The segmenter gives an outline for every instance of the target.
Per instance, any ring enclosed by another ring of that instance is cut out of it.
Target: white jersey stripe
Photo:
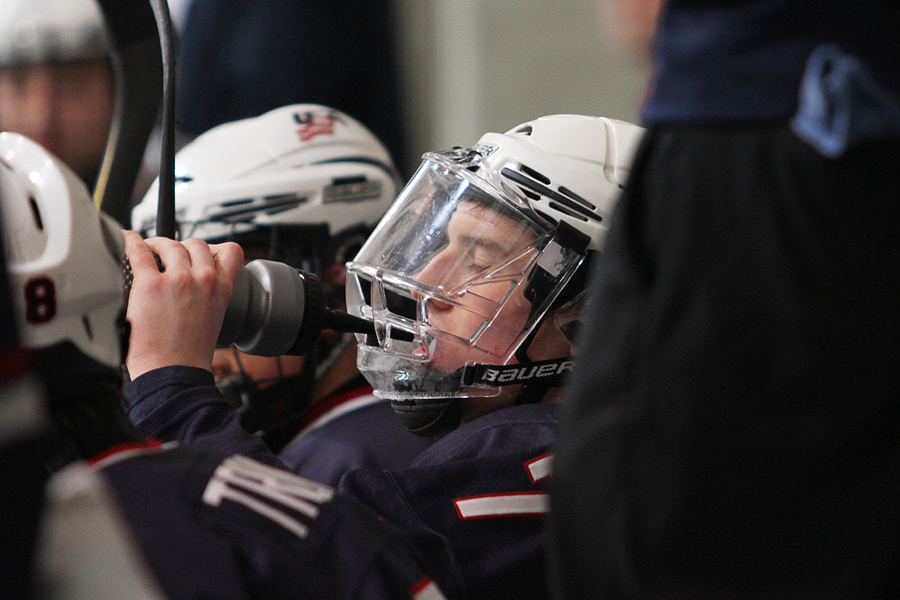
[[[306,539],[309,534],[309,528],[297,520],[257,499],[250,495],[230,487],[225,481],[214,478],[210,480],[203,494],[203,501],[210,506],[219,506],[223,500],[229,500],[242,505],[251,510],[269,519],[293,533],[300,539]]]
[[[410,595],[413,600],[446,600],[446,598],[435,582],[427,578],[423,578],[410,589]]]
[[[528,462],[525,465],[532,482],[536,484],[549,477],[552,471],[553,454],[548,454]]]
[[[542,492],[522,492],[520,493],[498,494],[456,499],[454,503],[458,512],[460,519],[464,520],[478,518],[539,515],[549,512],[549,504],[547,494]]]

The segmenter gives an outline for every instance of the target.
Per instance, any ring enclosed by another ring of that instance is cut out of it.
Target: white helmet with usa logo
[[[281,262],[321,279],[326,305],[336,309],[344,305],[343,264],[353,257],[399,191],[400,183],[388,150],[369,129],[345,113],[322,105],[299,104],[282,107],[259,116],[220,125],[206,132],[179,151],[175,158],[175,210],[178,233],[182,240],[193,236],[211,243],[230,241],[240,244],[246,260],[265,259]],[[275,401],[300,409],[317,377],[327,372],[354,341],[352,336],[321,335],[300,364],[294,359],[275,357],[268,363],[248,359],[235,348],[218,352],[213,364],[220,390],[244,411],[245,422],[255,421],[254,415],[267,414]],[[158,191],[158,181],[132,213],[132,228],[146,236],[155,235]]]
[[[326,226],[330,236],[335,237],[355,228],[371,230],[396,196],[400,182],[389,152],[371,131],[349,115],[328,107],[312,104],[297,104],[279,108],[259,116],[220,125],[203,134],[179,151],[175,159],[175,188],[176,218],[180,238],[196,237],[211,242],[237,239],[238,235],[277,225]],[[158,191],[158,180],[132,212],[132,228],[147,236],[155,234]]]

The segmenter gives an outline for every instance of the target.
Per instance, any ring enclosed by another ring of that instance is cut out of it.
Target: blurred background
[[[422,152],[472,144],[486,131],[505,131],[522,122],[545,114],[570,113],[604,116],[636,122],[649,73],[648,63],[604,32],[616,31],[609,14],[598,0],[564,0],[556,2],[541,0],[393,0],[396,23],[396,39],[401,78],[401,89],[405,103],[408,156],[407,173],[414,169]]]
[[[181,146],[217,124],[254,116],[288,104],[313,103],[334,107],[364,122],[391,151],[404,179],[415,171],[424,152],[474,144],[486,131],[503,132],[525,121],[547,114],[572,113],[605,116],[636,122],[649,73],[647,51],[635,51],[635,31],[642,32],[642,13],[654,13],[657,0],[262,0],[168,0],[177,36],[177,120]],[[59,156],[92,186],[97,175],[113,108],[108,50],[97,0],[0,0],[0,129],[24,133]],[[159,136],[152,136],[132,201],[139,199],[158,172]],[[115,202],[122,192],[108,194]]]

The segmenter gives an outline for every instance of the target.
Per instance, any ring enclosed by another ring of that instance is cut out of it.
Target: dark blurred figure
[[[398,165],[406,164],[404,122],[399,89],[398,70],[393,43],[393,20],[390,0],[372,0],[365,2],[341,0],[192,0],[182,36],[179,63],[178,117],[181,130],[189,136],[196,136],[216,125],[258,115],[282,106],[298,103],[315,103],[333,107],[354,117],[371,129],[388,148]]]
[[[900,592],[900,434],[900,318],[900,255],[897,251],[900,137],[900,6],[895,2],[740,0],[668,0],[663,7],[655,44],[655,74],[644,116],[648,128],[593,280],[592,308],[580,341],[584,359],[573,378],[561,421],[551,498],[553,566],[557,598],[704,598],[779,599],[896,598]]]
[[[2,244],[0,244],[0,478],[4,491],[0,498],[0,533],[4,541],[0,546],[0,560],[4,566],[4,575],[0,581],[0,597],[14,599],[30,597],[31,591],[28,577],[34,553],[44,487],[47,477],[37,456],[39,441],[47,427],[47,419],[43,409],[43,398],[35,380],[32,354],[19,345]],[[0,202],[7,191],[0,182]],[[3,224],[0,218],[0,235]]]

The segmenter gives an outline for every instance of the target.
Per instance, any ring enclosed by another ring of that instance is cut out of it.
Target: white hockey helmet
[[[181,238],[196,237],[212,242],[227,240],[241,241],[241,237],[280,226],[322,227],[332,239],[354,230],[369,232],[383,215],[399,189],[397,174],[388,150],[365,126],[342,112],[321,105],[299,104],[282,107],[259,116],[220,125],[203,134],[179,151],[175,160],[175,194],[177,227]],[[132,228],[147,236],[155,235],[159,184],[157,180],[132,212]],[[293,265],[315,271],[307,265]]]
[[[43,63],[57,63],[101,59],[109,56],[111,47],[102,14],[96,0],[2,0],[0,4],[0,68]]]
[[[4,246],[14,302],[17,310],[22,346],[39,350],[66,341],[72,342],[82,353],[107,366],[118,369],[124,357],[126,340],[121,335],[124,318],[124,249],[120,226],[96,208],[85,185],[67,166],[31,140],[18,134],[5,132],[0,134],[0,202],[2,206]]]
[[[536,364],[526,354],[547,313],[574,299],[585,288],[585,257],[601,249],[612,210],[629,172],[631,160],[644,129],[613,119],[573,115],[553,115],[527,122],[504,134],[486,133],[473,148],[425,154],[423,163],[350,265],[347,292],[350,313],[375,322],[376,336],[360,337],[358,366],[379,397],[388,398],[411,430],[428,435],[454,427],[457,398],[498,395],[502,385],[539,382],[543,387],[557,385],[571,364],[569,350]],[[461,317],[447,322],[445,307],[453,307]],[[561,332],[567,323],[557,322]]]

